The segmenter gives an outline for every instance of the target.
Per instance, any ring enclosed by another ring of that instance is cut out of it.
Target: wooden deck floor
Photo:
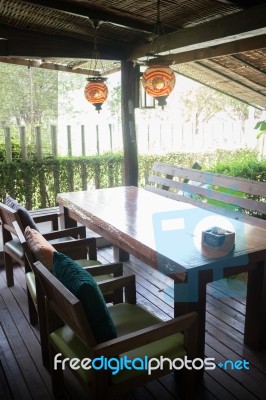
[[[249,363],[249,370],[224,370],[218,367],[214,370],[204,372],[204,377],[199,388],[197,399],[202,400],[212,400],[216,399],[225,400],[245,400],[266,399],[266,352],[260,353],[254,353],[243,345],[243,335],[245,308],[245,301],[244,292],[234,298],[223,283],[219,282],[208,286],[207,292],[206,335],[205,356],[214,357],[217,363],[226,359],[239,360],[246,359]],[[2,267],[0,271],[0,399],[9,400],[46,400],[53,399],[49,375],[42,365],[39,338],[38,328],[32,328],[28,321],[27,302],[23,270],[18,266],[15,270],[15,285],[10,289],[6,287],[5,275]],[[134,272],[137,278],[137,301],[165,320],[173,317],[173,303],[165,298],[164,289],[172,283],[170,279],[132,257],[129,262],[124,263],[124,269],[126,274]],[[123,398],[125,400],[168,400],[179,399],[178,388],[174,376],[171,374],[163,378],[136,389]],[[69,373],[67,379],[68,392],[65,397],[69,400],[84,400],[86,396]],[[99,259],[103,262],[112,261],[112,249],[108,247],[99,250]]]

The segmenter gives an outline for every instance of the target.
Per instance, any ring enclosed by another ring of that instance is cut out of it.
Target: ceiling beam
[[[91,9],[87,7],[75,3],[75,5],[60,1],[59,2],[52,0],[21,0],[21,1],[32,4],[37,5],[51,9],[78,16],[87,18],[93,20],[97,20],[114,24],[126,28],[148,32],[153,32],[154,28],[154,21],[149,24],[133,20],[125,15],[124,16],[120,16],[110,12],[105,11],[101,9]]]
[[[87,41],[72,38],[65,36],[53,35],[11,27],[4,24],[0,24],[0,38],[8,40],[0,40],[0,42],[6,42],[5,45],[0,45],[0,56],[5,57],[45,58],[50,57],[81,59],[89,59],[92,55],[94,47],[94,44]],[[97,47],[102,59],[111,60],[120,60],[125,59],[125,55],[126,49],[123,49],[122,46],[98,44]]]
[[[18,58],[1,58],[0,56],[0,61],[1,63],[5,63],[30,67],[59,71],[80,74],[87,75],[94,75],[95,77],[95,71],[87,69],[69,67],[61,64],[56,64],[51,61],[47,60],[35,60],[27,59],[29,60]],[[105,71],[105,75],[108,75],[118,71],[121,69],[120,65],[116,67],[112,67],[111,69]]]
[[[248,8],[259,4],[262,2],[259,0],[223,0],[214,0],[214,2],[216,2],[228,5],[240,7],[244,9],[244,8]],[[252,5],[249,4],[252,3]]]
[[[29,67],[34,67],[44,69],[54,70],[66,72],[70,72],[82,74],[87,75],[92,74],[95,72],[93,71],[81,69],[80,68],[75,70],[75,71],[70,67],[45,61],[39,60],[27,60],[18,58],[14,58],[10,57],[12,58],[0,58],[0,62],[3,63],[18,65]]]
[[[266,8],[266,4],[262,4],[236,13],[225,16],[221,18],[197,25],[197,26],[184,29],[171,33],[163,35],[159,37],[157,43],[153,45],[158,49],[158,54],[164,55],[168,55],[170,51],[174,54],[206,48],[220,45],[224,43],[232,42],[260,35],[266,34],[266,26],[265,22]],[[141,59],[145,59],[151,50],[151,44],[147,44],[136,47],[130,54],[128,58],[132,60]]]
[[[266,47],[266,34],[258,36],[226,43],[215,46],[197,49],[185,52],[173,54],[171,53],[164,57],[170,60],[176,64],[191,62],[206,59],[210,59],[216,57],[228,55],[235,54],[252,50],[260,49]]]

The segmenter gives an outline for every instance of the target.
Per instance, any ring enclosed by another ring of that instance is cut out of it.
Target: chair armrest
[[[51,240],[64,237],[69,236],[73,237],[77,239],[82,238],[86,238],[86,230],[85,226],[81,226],[77,227],[67,228],[65,229],[53,232],[51,232],[43,234],[43,235],[46,239],[47,240]]]
[[[121,263],[111,263],[109,264],[102,264],[98,266],[91,266],[85,267],[83,268],[92,274],[90,275],[96,276],[108,274],[113,274],[115,278],[123,275],[123,264]]]
[[[53,220],[56,218],[59,218],[59,214],[57,213],[49,213],[51,214],[47,214],[32,216],[32,217],[36,223],[44,222],[48,221]]]
[[[97,260],[96,238],[90,237],[92,238],[87,238],[65,241],[63,242],[53,243],[53,247],[58,251],[66,254],[75,259],[86,259],[89,254],[89,259],[93,260]],[[64,234],[63,237],[65,236]]]
[[[52,229],[54,230],[58,230],[59,229],[58,220],[60,215],[59,211],[59,207],[50,207],[52,208],[47,208],[34,210],[30,210],[29,212],[36,224],[49,221],[52,225]]]
[[[112,292],[113,291],[124,288],[125,290],[125,298],[126,302],[132,304],[136,304],[136,288],[135,275],[132,274],[132,275],[117,277],[107,280],[99,282],[98,283],[100,290],[104,293]]]
[[[134,332],[103,343],[95,346],[93,349],[97,355],[103,355],[107,357],[117,357],[117,355],[148,344],[180,332],[184,332],[192,330],[193,334],[190,331],[190,337],[193,337],[195,342],[197,339],[197,322],[198,316],[196,312],[192,312],[168,321],[159,323],[150,327],[143,329]],[[185,343],[189,346],[189,342]]]

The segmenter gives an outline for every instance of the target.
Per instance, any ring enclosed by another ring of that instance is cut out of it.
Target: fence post
[[[26,137],[25,126],[21,126],[19,127],[20,133],[20,140],[21,152],[22,158],[23,160],[27,160],[27,150]]]
[[[10,127],[5,127],[4,132],[5,130],[5,140],[6,156],[7,162],[12,162],[12,149],[11,140]]]
[[[55,125],[51,125],[51,139],[52,151],[52,155],[53,157],[57,157],[58,155],[58,147],[57,132],[56,127]]]
[[[72,150],[71,135],[71,126],[69,125],[67,125],[67,136],[68,152],[68,156],[71,157],[72,155]]]
[[[42,158],[42,149],[41,134],[41,130],[40,126],[37,126],[35,129],[36,146],[36,153],[37,159],[39,162]]]
[[[113,139],[112,134],[113,136],[112,129],[112,125],[113,124],[109,123],[109,127],[110,139],[110,149],[112,153],[113,149]]]
[[[147,130],[147,141],[148,153],[150,150],[150,126],[148,123]]]
[[[96,128],[96,142],[97,154],[98,156],[100,151],[99,146],[99,126],[97,123]]]
[[[85,136],[85,129],[84,125],[81,125],[81,144],[82,152],[82,156],[85,156],[86,154]]]

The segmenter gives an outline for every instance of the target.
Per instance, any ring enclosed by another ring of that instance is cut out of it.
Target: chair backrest
[[[2,203],[0,203],[0,216],[2,223],[3,237],[4,243],[12,239],[12,234],[17,236],[17,234],[13,224],[16,221],[21,230],[23,230],[21,222],[18,213],[14,210],[6,205]]]
[[[39,262],[33,263],[33,269],[37,279],[36,283],[38,283],[37,288],[39,292],[38,295],[45,296],[47,316],[47,322],[49,333],[58,325],[60,325],[59,319],[65,324],[69,326],[90,349],[97,344],[82,306],[80,302],[59,280]]]
[[[19,239],[20,242],[23,248],[24,253],[26,262],[25,263],[25,271],[26,273],[32,271],[32,264],[36,261],[32,253],[29,249],[24,235],[23,233],[23,229],[19,221],[20,220],[16,220],[12,222],[12,227],[13,225],[14,232]]]

